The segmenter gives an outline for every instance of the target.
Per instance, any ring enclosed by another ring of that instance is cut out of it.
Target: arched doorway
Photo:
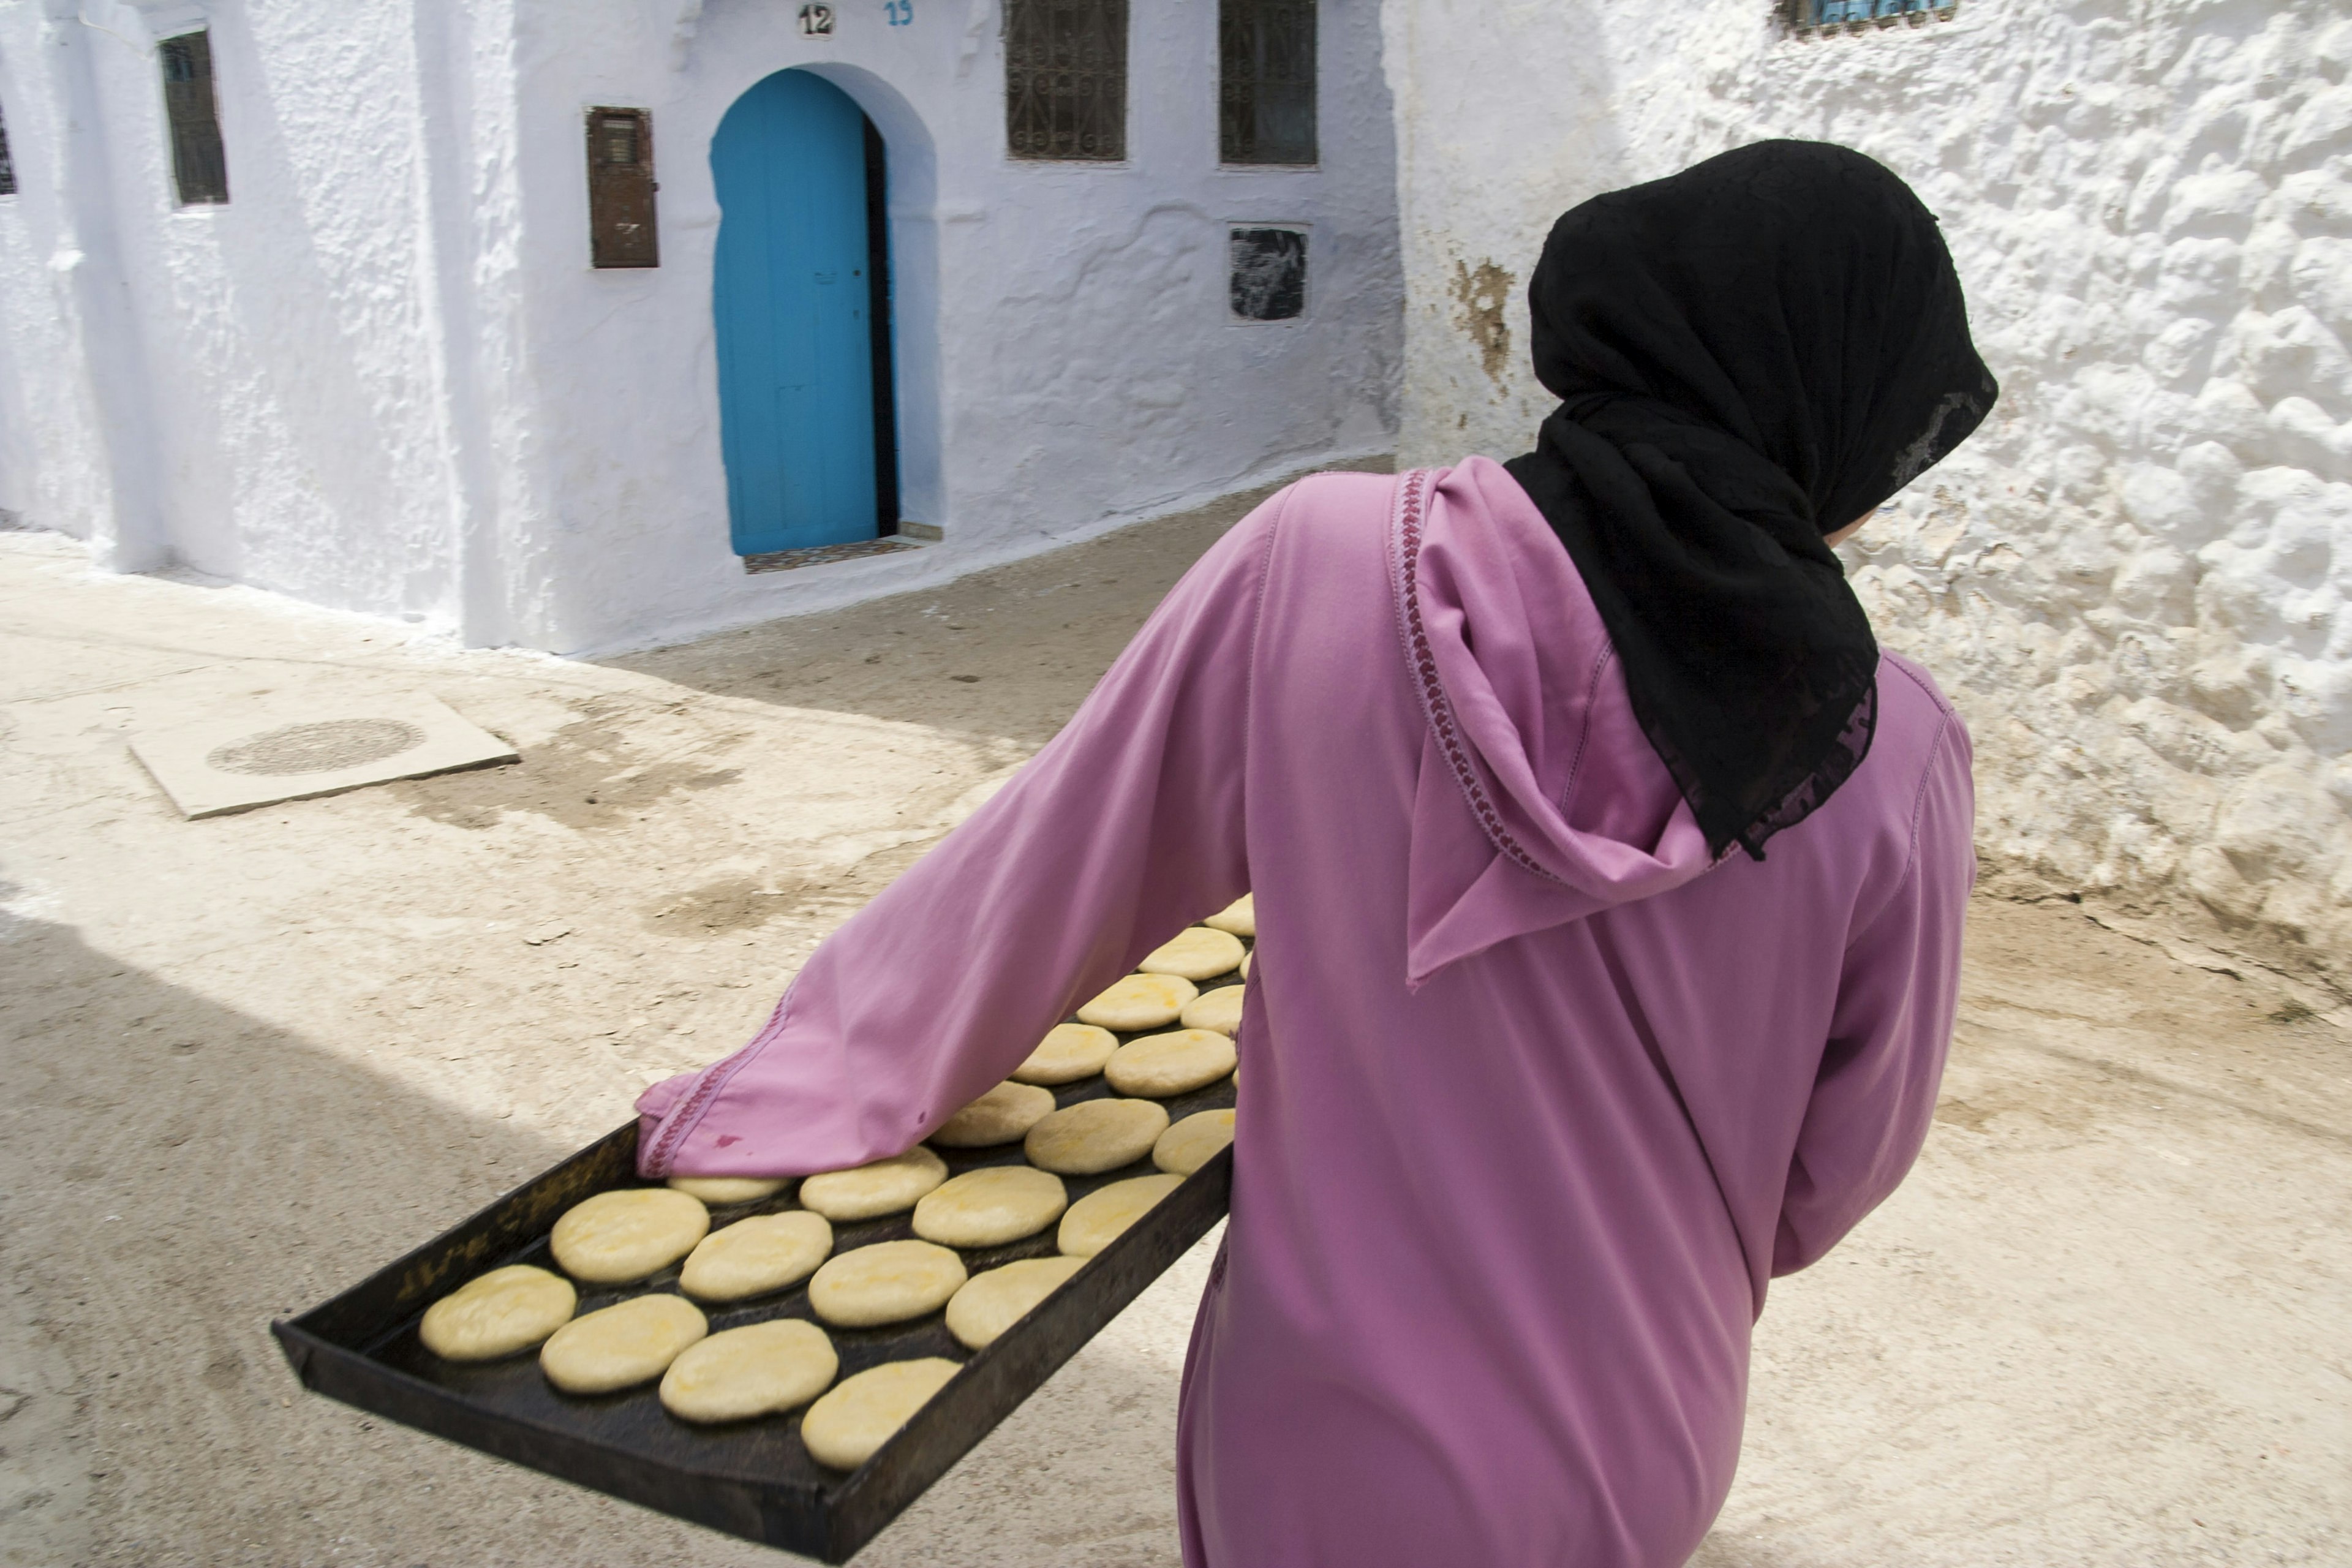
[[[886,209],[887,163],[881,138],[860,107],[837,87],[804,70],[788,69],[761,79],[730,107],[712,139],[710,160],[722,219],[717,241],[713,293],[723,451],[734,550],[745,556],[867,540],[896,530],[898,505]]]

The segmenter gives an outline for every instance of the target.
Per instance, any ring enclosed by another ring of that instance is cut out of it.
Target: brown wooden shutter
[[[653,153],[649,110],[599,107],[587,111],[586,129],[592,251],[592,265],[598,268],[655,268],[659,265]]]
[[[208,34],[197,32],[162,40],[159,51],[178,201],[182,205],[226,204],[230,197],[218,115]]]

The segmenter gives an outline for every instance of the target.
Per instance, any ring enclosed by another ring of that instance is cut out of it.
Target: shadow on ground
[[[303,1395],[278,1355],[267,1324],[345,1287],[566,1152],[509,1123],[464,1116],[313,1048],[299,1037],[92,950],[68,927],[0,915],[0,964],[8,973],[0,1082],[12,1134],[0,1143],[0,1381],[7,1386],[0,1476],[0,1562],[26,1564],[378,1561],[414,1563],[730,1561],[691,1552],[690,1531]]]
[[[732,1565],[797,1561],[531,1474],[300,1391],[267,1328],[345,1287],[571,1152],[508,1121],[461,1114],[270,1025],[91,949],[72,928],[1,912],[0,1100],[10,1121],[0,1164],[0,1564],[383,1564]],[[1061,1510],[1085,1518],[1084,1497],[1116,1475],[1118,1503],[1153,1517],[1087,1530],[1088,1562],[1164,1563],[1172,1531],[1171,1436],[1175,1365],[1156,1365],[1148,1345],[1180,1336],[1202,1265],[1191,1258],[1143,1311],[1166,1319],[1081,1358],[913,1513],[861,1556],[864,1564],[994,1562],[1008,1541],[1037,1546],[1039,1492],[1073,1491]]]

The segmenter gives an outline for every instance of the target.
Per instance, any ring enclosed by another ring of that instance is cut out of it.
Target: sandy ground
[[[0,1564],[709,1564],[783,1560],[301,1394],[266,1333],[269,1318],[316,1303],[623,1119],[639,1085],[728,1051],[751,1029],[807,951],[1055,730],[1181,569],[1239,512],[1230,504],[1139,528],[926,594],[598,664],[450,649],[237,588],[91,575],[66,541],[0,533]],[[1761,1327],[1743,1475],[1698,1563],[1712,1567],[2352,1563],[2352,1099],[2343,1027],[2284,981],[2109,931],[2077,907],[1978,900],[1956,1056],[1935,1136],[1911,1183],[1823,1266],[1779,1286]],[[1173,1565],[1172,1435],[1177,1377],[1206,1255],[1196,1251],[865,1552],[861,1564]],[[180,821],[125,746],[127,735],[246,701],[427,691],[521,748],[522,763],[195,823]]]

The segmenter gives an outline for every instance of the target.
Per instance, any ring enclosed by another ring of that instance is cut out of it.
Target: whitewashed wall
[[[338,0],[335,5],[21,0],[0,5],[0,73],[21,195],[0,200],[0,494],[26,521],[93,539],[117,568],[140,571],[171,562],[343,608],[453,622],[457,588],[443,274],[427,222],[436,179],[463,170],[429,117],[446,90],[433,20],[403,0]],[[232,200],[226,205],[176,206],[154,38],[200,26],[210,31]],[[496,28],[496,0],[467,8]]]
[[[1005,156],[997,0],[913,0],[913,25],[888,26],[883,0],[838,0],[832,39],[802,38],[783,0],[0,0],[0,90],[26,195],[0,200],[0,509],[98,542],[124,570],[173,562],[341,607],[404,616],[484,642],[575,650],[625,645],[909,587],[1317,463],[1389,449],[1401,336],[1392,145],[1374,0],[1325,0],[1320,169],[1239,171],[1216,167],[1215,0],[1160,0],[1133,6],[1128,162],[1112,167],[1015,163]],[[938,547],[797,572],[748,576],[730,548],[709,302],[718,211],[707,162],[710,134],[735,98],[773,69],[812,67],[863,103],[891,146],[904,516],[946,530]],[[589,268],[582,111],[603,103],[654,110],[663,266],[603,273]],[[211,30],[233,201],[222,207],[175,208],[152,39],[195,25]],[[1298,323],[1233,324],[1226,310],[1226,228],[1233,219],[1309,226],[1310,309]]]
[[[1558,212],[1596,192],[1660,175],[1722,149],[1776,135],[1834,140],[1870,153],[1909,180],[1940,217],[1969,292],[1979,346],[2005,388],[1995,418],[1865,531],[1852,563],[1884,640],[1924,658],[1967,713],[1978,742],[1981,846],[1992,868],[2132,904],[2193,900],[2244,942],[2352,975],[2352,19],[2317,0],[1965,0],[1954,20],[1801,39],[1780,27],[1769,0],[1695,0],[1672,13],[1572,0],[1386,0],[1387,63],[1395,94],[1408,303],[1403,459],[1522,451],[1547,401],[1527,370],[1523,281]]]
[[[1321,168],[1310,172],[1217,167],[1214,0],[1153,0],[1130,6],[1129,160],[1119,166],[1021,163],[1004,154],[1001,10],[995,0],[913,0],[913,25],[889,26],[882,0],[844,0],[832,39],[802,38],[793,5],[751,0],[604,0],[587,26],[576,3],[533,5],[520,48],[530,355],[547,404],[545,461],[558,523],[517,595],[520,638],[558,647],[605,645],[898,589],[1332,458],[1386,451],[1393,441],[1401,284],[1395,248],[1393,155],[1374,0],[1325,0],[1322,33]],[[858,100],[881,129],[892,156],[903,515],[946,530],[933,550],[788,574],[746,576],[730,550],[709,293],[719,220],[707,153],[717,122],[740,94],[774,69],[814,68]],[[663,264],[656,272],[589,271],[579,112],[594,103],[651,106],[659,163]],[[1309,226],[1310,312],[1294,325],[1229,322],[1225,234],[1232,219]]]
[[[88,136],[69,146],[63,77],[79,61],[64,58],[35,8],[20,5],[0,10],[0,109],[4,109],[20,195],[0,196],[0,510],[14,519],[50,521],[96,542],[110,555],[116,529],[110,461],[89,379],[73,371],[86,361],[84,293],[109,258],[89,256],[99,237],[78,234],[61,196],[98,149]]]

